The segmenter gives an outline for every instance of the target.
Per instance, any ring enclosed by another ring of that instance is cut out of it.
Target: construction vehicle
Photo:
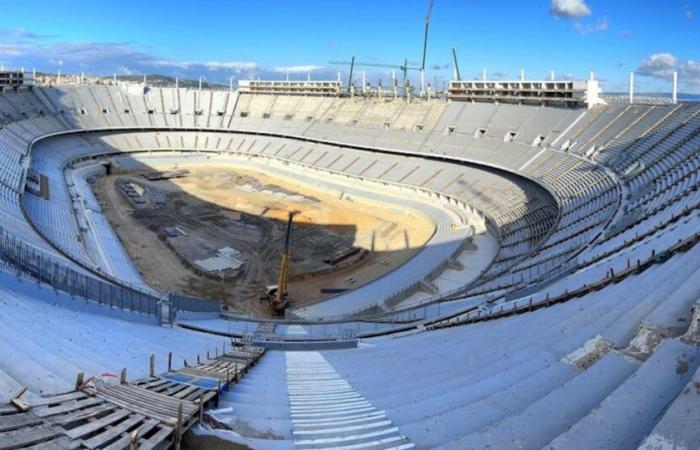
[[[292,224],[295,213],[289,211],[285,240],[280,265],[277,284],[273,285],[267,286],[261,300],[268,301],[275,315],[283,316],[286,308],[289,303],[287,288],[288,273],[288,269],[290,254],[292,231]]]

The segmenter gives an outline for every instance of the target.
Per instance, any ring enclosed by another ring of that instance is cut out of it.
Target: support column
[[[678,87],[677,89],[678,80],[678,76],[677,78],[678,73],[674,71],[673,74],[673,79],[672,96],[672,100],[673,104],[677,104],[677,93]]]
[[[634,103],[634,72],[630,72],[629,85],[629,103],[632,104]]]

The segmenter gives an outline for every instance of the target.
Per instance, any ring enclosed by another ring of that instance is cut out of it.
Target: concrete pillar
[[[337,74],[337,80],[339,84],[341,81],[341,74],[339,70]]]
[[[420,71],[421,90],[421,96],[424,96],[426,91],[425,88],[425,82],[424,71],[422,68]]]
[[[361,92],[364,94],[366,91],[366,72],[364,69],[362,72],[362,87]]]
[[[554,81],[555,77],[555,74],[553,70],[551,70],[550,73],[550,81]]]
[[[629,103],[633,105],[634,99],[634,72],[630,72],[629,85]]]
[[[520,81],[523,82],[525,81],[525,73],[524,69],[521,69],[520,72]]]
[[[308,72],[307,75],[307,82],[310,82],[311,80],[311,72]]]
[[[484,67],[482,70],[482,81],[486,81],[487,75],[486,69]]]
[[[673,79],[672,96],[672,100],[673,104],[677,104],[678,79],[677,75],[679,74],[675,71],[673,73]]]

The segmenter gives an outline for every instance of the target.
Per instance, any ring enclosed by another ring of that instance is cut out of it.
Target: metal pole
[[[678,86],[677,88],[678,82],[678,74],[675,70],[673,73],[673,77],[672,98],[672,102],[673,104],[677,104],[677,96]]]
[[[630,72],[629,85],[629,103],[633,105],[634,99],[634,72]]]

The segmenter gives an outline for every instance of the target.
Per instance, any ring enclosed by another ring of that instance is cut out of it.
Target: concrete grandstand
[[[697,448],[700,444],[700,255],[700,103],[607,103],[593,81],[563,82],[453,82],[446,98],[404,97],[377,90],[348,97],[337,82],[248,82],[239,90],[205,90],[141,85],[7,86],[0,95],[0,448],[66,446],[73,448],[180,446],[184,429],[198,421],[197,431],[253,448]],[[286,317],[272,319],[221,307],[218,301],[173,293],[147,280],[119,238],[89,184],[117,167],[208,167],[215,163],[300,181],[338,196],[394,205],[430,217],[434,226],[428,239],[406,261],[367,283],[288,309]],[[172,422],[133,404],[159,388],[157,395],[181,401],[180,418]],[[222,368],[222,358],[257,352],[245,360],[245,370]],[[209,401],[193,395],[195,387],[212,393]],[[117,395],[112,384],[132,393]],[[100,398],[114,406],[88,402]]]

